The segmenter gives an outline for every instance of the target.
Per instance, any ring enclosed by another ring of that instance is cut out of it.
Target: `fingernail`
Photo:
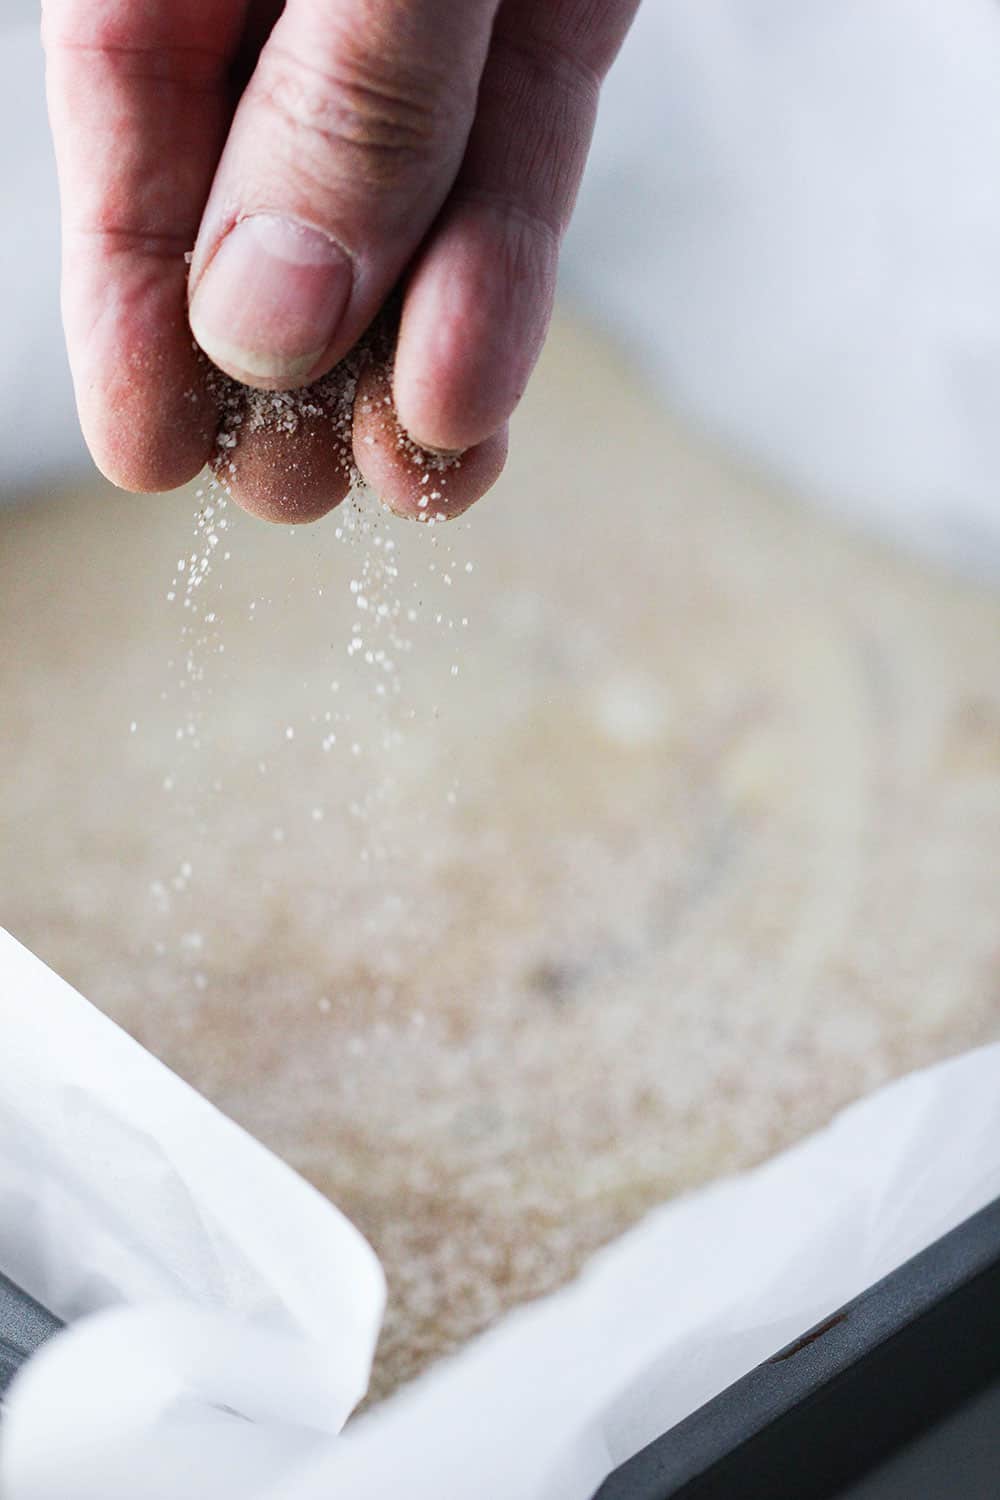
[[[249,382],[304,383],[331,342],[347,305],[352,283],[351,258],[334,240],[312,227],[281,215],[258,213],[238,221],[220,245],[196,289],[188,312],[193,334],[206,355],[230,375]]]
[[[458,448],[448,448],[440,447],[428,444],[418,444],[423,450],[434,458],[451,461],[461,458],[468,449]]]

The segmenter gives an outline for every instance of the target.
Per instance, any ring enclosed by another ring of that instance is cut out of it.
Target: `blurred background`
[[[590,1252],[673,1192],[768,1156],[883,1079],[1000,1035],[1000,596],[1000,195],[1000,6],[983,0],[648,0],[611,82],[566,258],[554,335],[517,423],[510,470],[490,500],[443,534],[418,533],[363,503],[289,534],[242,516],[202,485],[156,500],[119,496],[94,475],[79,440],[59,326],[57,210],[33,4],[7,0],[0,26],[3,360],[0,366],[0,922],[343,1205],[383,1254],[393,1291],[374,1392],[381,1395],[516,1303],[562,1283]]]

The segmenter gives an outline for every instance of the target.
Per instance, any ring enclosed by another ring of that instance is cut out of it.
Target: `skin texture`
[[[202,349],[230,378],[262,390],[307,388],[347,356],[397,289],[402,291],[393,361],[366,369],[358,390],[364,397],[378,383],[378,411],[355,412],[354,451],[358,467],[395,511],[420,515],[414,446],[465,454],[460,465],[448,467],[441,514],[458,514],[487,490],[503,468],[507,424],[538,356],[551,312],[559,245],[571,212],[593,129],[600,83],[626,34],[637,0],[249,0],[44,0],[43,17],[50,108],[63,204],[65,326],[83,430],[100,469],[117,484],[139,491],[168,489],[191,479],[213,455],[219,415]],[[344,497],[343,463],[320,423],[306,421],[295,433],[244,435],[232,483],[235,499],[269,520],[315,520]]]

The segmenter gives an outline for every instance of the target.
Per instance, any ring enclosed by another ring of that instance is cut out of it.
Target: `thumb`
[[[305,385],[323,375],[358,340],[416,250],[454,183],[471,125],[498,0],[290,0],[269,38],[237,109],[202,221],[191,270],[190,322],[197,341],[213,361],[236,379],[258,387],[278,389]]]

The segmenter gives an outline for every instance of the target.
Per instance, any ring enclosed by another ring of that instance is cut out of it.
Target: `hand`
[[[350,446],[353,368],[340,368],[397,287],[403,293],[391,361],[364,356],[353,421],[353,451],[359,467],[385,501],[404,513],[426,514],[425,459],[413,447],[466,452],[459,466],[439,460],[434,505],[449,515],[463,509],[492,485],[504,463],[507,423],[539,354],[551,308],[560,239],[568,222],[592,132],[600,86],[639,0],[287,0],[43,0],[49,99],[63,201],[63,312],[82,425],[96,461],[111,480],[134,490],[166,489],[190,480],[214,454],[240,502],[272,519],[309,520],[339,502],[347,488],[332,407]],[[278,423],[242,421],[234,448],[216,446],[221,414],[249,401],[259,416],[272,404],[221,382],[195,347],[192,332],[205,355],[233,380],[262,391],[297,391],[333,371],[306,413]]]

